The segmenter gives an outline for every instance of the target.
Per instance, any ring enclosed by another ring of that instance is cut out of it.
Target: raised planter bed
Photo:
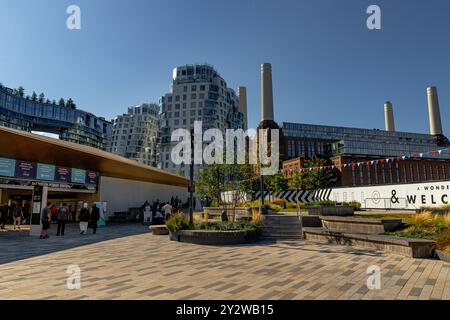
[[[308,213],[309,215],[322,216],[353,216],[354,214],[354,207],[352,206],[309,206],[308,208],[307,206]]]
[[[322,228],[303,228],[303,237],[307,240],[339,244],[340,245],[344,245],[381,250],[392,253],[414,258],[429,258],[433,257],[436,242],[427,240],[395,237],[383,235],[345,233],[333,231]]]
[[[436,250],[435,253],[436,253],[436,257],[440,260],[450,263],[450,254],[440,250]]]
[[[154,235],[169,235],[169,231],[166,226],[167,225],[154,225],[149,227],[153,234]]]
[[[247,243],[247,231],[224,231],[202,230],[182,230],[175,232],[170,232],[170,239],[173,241],[183,242],[195,244],[210,245],[229,245]]]
[[[323,228],[333,231],[340,232],[352,233],[369,234],[381,234],[386,232],[395,231],[402,226],[402,219],[380,219],[366,218],[344,217],[334,217],[320,217],[322,224]]]

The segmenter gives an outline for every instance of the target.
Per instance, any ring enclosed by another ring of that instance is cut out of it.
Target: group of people
[[[153,224],[162,224],[169,219],[172,214],[180,212],[182,208],[182,204],[178,197],[172,198],[170,202],[160,202],[159,200],[153,201],[151,205],[147,200],[143,205],[141,209],[144,213],[144,216],[147,215],[150,217],[150,222]]]
[[[0,216],[1,220],[0,227],[1,230],[5,230],[5,224],[13,224],[15,230],[20,230],[23,223],[28,223],[30,215],[30,209],[29,205],[21,206],[17,203],[11,203],[11,205],[6,204],[0,205]]]
[[[50,201],[42,211],[41,218],[42,229],[40,239],[45,239],[49,238],[48,231],[50,228],[51,221],[56,220],[57,226],[57,232],[56,236],[64,236],[65,232],[65,228],[66,224],[70,218],[71,213],[65,202],[59,208],[52,203]],[[79,222],[80,234],[85,236],[90,223],[93,230],[93,234],[97,234],[96,233],[98,226],[98,221],[100,218],[100,209],[94,204],[90,209],[87,203],[84,203],[80,211],[78,218]]]

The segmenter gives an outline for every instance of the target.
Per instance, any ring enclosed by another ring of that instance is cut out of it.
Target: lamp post
[[[261,134],[259,138],[260,143],[259,145],[260,165],[260,211],[261,215],[263,213],[264,195],[264,184],[263,165],[263,153],[262,148],[263,144],[262,140],[262,136]]]
[[[194,201],[193,197],[194,189],[194,129],[192,129],[191,132],[191,154],[190,173],[190,177],[189,192],[190,196],[189,201],[189,216],[190,224],[193,224]]]

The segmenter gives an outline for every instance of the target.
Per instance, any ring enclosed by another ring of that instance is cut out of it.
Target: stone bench
[[[333,231],[340,232],[352,233],[369,234],[383,234],[383,233],[397,230],[398,228],[402,226],[402,219],[379,219],[367,218],[345,217],[320,217],[322,224],[323,228]]]
[[[314,241],[331,243],[380,250],[408,257],[417,258],[429,258],[433,257],[436,242],[427,240],[406,238],[395,237],[383,235],[365,234],[345,233],[333,231],[322,228],[303,228],[303,235],[304,239]]]
[[[152,231],[153,235],[169,235],[169,231],[166,226],[167,225],[154,225],[149,227],[149,229]]]

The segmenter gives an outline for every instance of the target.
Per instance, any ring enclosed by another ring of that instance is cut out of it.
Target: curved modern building
[[[111,123],[102,118],[81,110],[73,109],[50,103],[35,101],[15,94],[14,90],[0,85],[0,126],[21,130],[29,132],[35,131],[39,131],[57,134],[61,140],[72,142],[89,146],[104,150],[106,149],[111,130]]]

